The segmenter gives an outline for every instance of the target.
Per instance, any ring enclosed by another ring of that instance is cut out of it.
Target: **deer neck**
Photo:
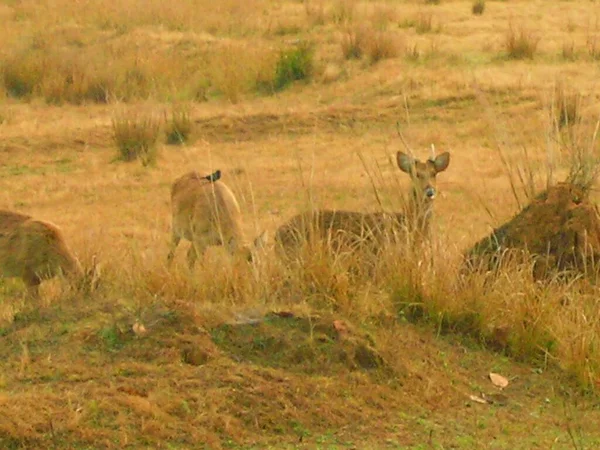
[[[407,223],[411,231],[426,235],[429,231],[429,226],[433,209],[433,201],[428,199],[423,198],[422,194],[413,189],[410,196],[407,212]]]

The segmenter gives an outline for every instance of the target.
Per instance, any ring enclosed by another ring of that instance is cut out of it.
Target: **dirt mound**
[[[276,368],[284,368],[295,372],[313,374],[324,374],[337,371],[382,369],[387,373],[388,366],[375,348],[370,336],[359,333],[344,321],[317,317],[305,318],[286,313],[269,313],[260,321],[248,323],[225,324],[212,330],[213,342],[236,360],[250,361],[255,364]]]
[[[516,255],[534,258],[534,274],[538,279],[559,271],[596,274],[596,261],[600,261],[600,217],[597,207],[589,199],[587,190],[576,185],[568,183],[559,183],[541,194],[512,219],[495,230],[488,236],[477,243],[467,252],[467,262],[471,268],[497,269],[507,255]]]

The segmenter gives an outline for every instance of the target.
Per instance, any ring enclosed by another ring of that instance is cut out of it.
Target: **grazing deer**
[[[171,248],[167,258],[169,265],[172,261],[177,247],[182,238],[189,240],[192,244],[187,254],[188,265],[192,270],[197,258],[202,255],[209,246],[225,245],[231,254],[240,254],[249,261],[254,261],[257,256],[257,251],[264,245],[266,238],[265,231],[251,243],[247,241],[242,228],[242,217],[239,205],[233,193],[227,185],[220,181],[221,171],[217,171],[207,176],[203,176],[194,171],[187,173],[175,180],[171,190],[172,208],[172,235]]]
[[[35,298],[39,295],[39,286],[42,280],[50,279],[62,273],[73,279],[84,279],[84,273],[78,260],[71,252],[66,244],[61,230],[55,224],[35,219],[28,215],[4,210],[0,210],[0,275],[7,277],[20,277],[27,287],[29,294]]]
[[[406,231],[416,242],[428,236],[433,206],[433,201],[436,195],[436,175],[447,169],[450,161],[450,154],[445,152],[435,156],[435,152],[427,161],[422,162],[400,151],[396,155],[398,168],[411,177],[412,185],[407,210],[403,213],[365,213],[349,211],[321,210],[306,212],[295,216],[277,230],[275,238],[278,251],[285,256],[294,256],[301,245],[315,237],[326,240],[334,251],[343,247],[351,250],[366,246],[377,253],[385,244],[385,239],[396,234],[397,231]]]

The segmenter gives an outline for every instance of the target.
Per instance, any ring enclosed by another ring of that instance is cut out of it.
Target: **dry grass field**
[[[459,274],[460,254],[520,210],[548,181],[563,181],[576,160],[596,167],[600,153],[594,137],[600,110],[600,5],[589,1],[438,1],[283,0],[81,1],[0,0],[0,206],[58,224],[85,268],[96,258],[103,272],[97,290],[83,296],[59,278],[43,283],[39,300],[29,300],[19,279],[0,281],[0,448],[25,448],[245,448],[433,448],[596,448],[600,443],[598,393],[600,386],[600,289],[584,281],[536,283],[526,265],[514,265],[495,277]],[[170,190],[173,180],[191,169],[207,175],[218,168],[240,202],[249,239],[266,229],[270,236],[290,217],[311,207],[372,212],[401,210],[411,180],[395,166],[395,152],[405,149],[396,131],[396,123],[419,158],[429,157],[431,144],[452,154],[449,169],[439,175],[431,248],[411,254],[394,245],[362,272],[349,269],[357,255],[331,259],[322,248],[308,254],[300,266],[283,266],[270,249],[255,269],[217,248],[208,252],[190,275],[180,247],[174,267],[166,268],[170,234]],[[135,142],[150,142],[142,159],[122,160],[114,133],[119,130]],[[487,378],[490,371],[504,375],[511,383],[501,391]],[[473,14],[474,4],[484,5],[483,14]],[[184,130],[173,137],[174,122]]]

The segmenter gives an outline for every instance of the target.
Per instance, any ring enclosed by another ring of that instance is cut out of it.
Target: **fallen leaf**
[[[492,383],[496,386],[502,389],[508,386],[509,383],[508,379],[503,376],[496,373],[490,372],[489,377]]]

